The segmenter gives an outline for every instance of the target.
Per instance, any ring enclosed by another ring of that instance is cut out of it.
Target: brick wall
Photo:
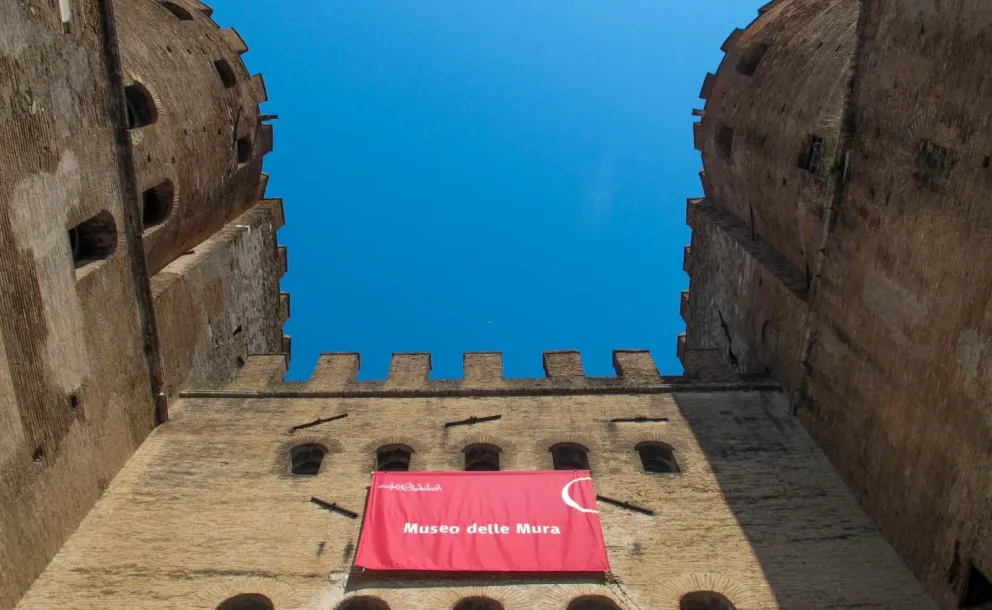
[[[153,432],[84,524],[20,604],[23,610],[57,607],[70,600],[78,610],[146,607],[214,610],[223,599],[242,593],[263,593],[279,608],[334,610],[348,597],[375,596],[394,608],[452,608],[460,598],[480,594],[499,601],[506,610],[563,609],[579,595],[600,595],[622,608],[676,608],[683,594],[697,590],[719,591],[741,610],[854,606],[892,609],[932,608],[925,594],[788,411],[786,398],[767,386],[739,382],[722,386],[661,378],[646,352],[618,352],[615,359],[623,378],[580,378],[578,353],[547,354],[548,379],[503,380],[499,354],[466,354],[466,380],[426,380],[428,355],[397,354],[388,381],[353,382],[358,355],[324,355],[310,382],[281,382],[286,359],[276,356],[251,357],[233,385],[188,393],[170,421]],[[655,510],[653,517],[600,503],[608,554],[618,583],[469,576],[460,579],[403,581],[350,574],[361,522],[319,509],[308,501],[312,495],[361,513],[378,446],[400,442],[413,448],[413,470],[461,470],[464,446],[481,441],[499,446],[502,469],[551,469],[550,446],[563,440],[587,446],[597,493]],[[676,475],[645,475],[633,446],[646,439],[671,444],[682,471]],[[316,477],[289,475],[289,452],[296,444],[318,442],[329,450]],[[445,429],[444,422],[497,414],[498,420]],[[343,413],[348,417],[291,433],[292,426]],[[667,422],[611,423],[610,419],[642,415],[667,418]]]
[[[150,324],[138,236],[140,230],[130,210],[127,152],[117,145],[124,111],[114,81],[113,49],[102,4],[96,0],[71,2],[71,13],[62,15],[54,2],[35,0],[3,3],[0,12],[0,296],[0,608],[10,608],[57,551],[154,424],[153,380],[147,355],[154,355],[154,345],[145,343]],[[76,233],[76,266],[69,231],[96,217],[100,222]],[[86,253],[99,244],[100,257],[90,260]]]

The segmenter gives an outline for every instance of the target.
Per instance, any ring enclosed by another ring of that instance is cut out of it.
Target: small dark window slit
[[[315,443],[310,443],[295,447],[290,451],[291,463],[291,471],[293,475],[306,476],[316,476],[319,472],[327,449]]]
[[[405,445],[394,444],[381,447],[377,450],[376,459],[376,469],[379,471],[409,471],[413,450],[409,447]]]
[[[641,460],[644,472],[649,473],[678,473],[680,470],[671,447],[663,443],[646,441],[638,444],[635,449],[638,453]]]
[[[500,448],[489,444],[474,444],[464,448],[465,462],[465,471],[500,471]]]

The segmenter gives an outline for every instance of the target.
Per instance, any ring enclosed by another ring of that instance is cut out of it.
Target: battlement
[[[325,353],[320,356],[309,380],[300,382],[283,381],[289,361],[286,354],[261,354],[249,356],[235,379],[221,388],[199,388],[181,393],[186,398],[235,396],[290,397],[461,396],[485,395],[614,393],[660,392],[693,390],[748,389],[778,390],[776,382],[747,380],[735,376],[705,377],[661,376],[652,356],[647,350],[613,350],[614,377],[593,377],[586,374],[578,351],[549,351],[542,354],[545,376],[541,378],[508,378],[504,376],[503,355],[498,352],[472,352],[463,354],[463,376],[459,379],[430,379],[432,360],[429,353],[394,353],[386,380],[356,380],[362,363],[359,353]]]

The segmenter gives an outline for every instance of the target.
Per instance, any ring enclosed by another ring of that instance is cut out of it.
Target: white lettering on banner
[[[381,484],[375,487],[379,489],[391,491],[412,492],[438,492],[443,491],[441,486],[438,484],[432,485],[406,482],[408,483],[397,483]]]
[[[406,534],[458,534],[460,531],[460,527],[456,525],[444,525],[440,526],[434,525],[420,525],[408,522],[404,524],[403,533]]]
[[[444,534],[459,534],[463,529],[457,525],[424,525],[408,522],[403,525],[403,534],[423,534],[427,535]],[[483,524],[473,523],[465,529],[466,533],[476,535],[503,535],[510,534],[511,530],[509,526],[495,523]],[[555,525],[546,525],[524,524],[516,523],[515,528],[515,534],[540,534],[561,535],[561,529]]]
[[[521,524],[516,524],[516,532],[519,534],[552,534],[557,535],[561,533],[559,528],[556,526],[543,525]]]

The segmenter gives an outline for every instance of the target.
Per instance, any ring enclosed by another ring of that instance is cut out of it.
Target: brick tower
[[[229,381],[250,352],[283,352],[282,325],[288,313],[288,298],[279,296],[278,281],[285,267],[285,253],[277,250],[274,233],[282,223],[281,201],[264,199],[263,156],[272,146],[271,127],[261,122],[258,104],[266,98],[262,77],[250,77],[238,56],[247,49],[234,30],[221,30],[209,19],[210,10],[196,2],[5,1],[0,12],[0,91],[5,101],[0,114],[0,390],[0,608],[11,608],[79,524],[118,471],[157,424],[167,420],[169,403],[184,386]]]
[[[688,375],[769,373],[781,382],[795,413],[860,499],[866,510],[942,608],[981,607],[992,602],[992,481],[987,471],[992,459],[992,309],[988,308],[992,274],[987,264],[969,262],[992,251],[992,215],[987,204],[992,192],[988,103],[992,80],[982,67],[992,55],[992,7],[983,2],[960,0],[922,5],[910,1],[780,0],[768,4],[754,23],[733,33],[723,48],[727,55],[716,73],[707,76],[700,96],[707,101],[695,129],[695,145],[702,153],[704,198],[689,200],[687,216],[694,233],[685,260],[691,283],[681,302],[687,331],[679,340],[679,354]]]

